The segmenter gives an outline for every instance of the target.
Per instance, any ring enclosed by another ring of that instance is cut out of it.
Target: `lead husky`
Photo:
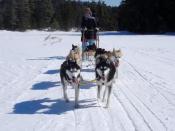
[[[67,86],[70,85],[75,89],[75,106],[77,109],[78,105],[79,92],[80,82],[80,66],[75,62],[77,61],[67,60],[66,61],[65,60],[61,66],[60,73],[61,81],[63,88],[64,100],[65,98],[66,102],[70,102],[69,101],[67,94]]]
[[[109,101],[110,97],[113,84],[115,80],[115,76],[116,70],[114,63],[110,60],[106,54],[102,54],[100,55],[95,59],[98,59],[96,63],[95,74],[96,72],[96,80],[98,88],[97,93],[97,98],[98,100],[101,99],[101,94],[102,86],[105,86],[105,91],[104,91],[102,100],[104,103],[105,96],[107,91],[108,91],[107,98],[106,107],[110,106],[109,105]]]

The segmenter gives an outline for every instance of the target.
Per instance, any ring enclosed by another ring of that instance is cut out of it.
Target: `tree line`
[[[171,32],[175,32],[175,0],[123,0],[121,4],[118,8],[117,15],[117,26],[118,30],[125,30],[133,32],[146,33],[158,33]]]
[[[63,30],[69,30],[73,28],[80,29],[81,19],[83,15],[83,11],[86,6],[91,8],[101,30],[124,30],[133,32],[144,33],[154,33],[175,32],[175,0],[122,0],[120,6],[116,7],[107,6],[104,2],[98,1],[100,2],[83,2],[75,0],[0,0],[0,29],[13,30],[39,29]]]
[[[98,25],[101,29],[102,30],[116,30],[117,23],[116,21],[117,15],[116,10],[117,12],[117,7],[112,7],[108,6],[103,2],[84,2],[72,0],[0,0],[0,29],[13,30],[20,30],[22,31],[28,29],[41,29],[62,30],[69,30],[73,28],[78,29],[80,28],[81,24],[81,19],[83,15],[83,11],[85,7],[90,7],[98,21]]]

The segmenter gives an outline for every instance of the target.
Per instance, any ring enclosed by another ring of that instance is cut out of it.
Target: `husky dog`
[[[79,47],[75,45],[72,44],[72,48],[69,53],[66,59],[68,60],[72,60],[76,61],[79,66],[81,67],[82,62],[81,59],[81,52]]]
[[[101,94],[102,86],[105,86],[105,90],[103,94],[103,98],[102,100],[104,103],[105,96],[107,91],[108,91],[107,98],[106,107],[110,106],[109,105],[109,101],[111,93],[112,87],[114,82],[116,70],[114,63],[110,60],[106,54],[102,54],[95,59],[99,59],[96,62],[95,72],[96,74],[96,80],[98,88],[97,93],[97,98],[98,100],[101,99]]]
[[[78,105],[79,91],[80,81],[81,77],[80,79],[80,67],[75,61],[71,60],[67,59],[69,60],[64,61],[62,65],[61,64],[60,75],[61,81],[63,88],[64,100],[65,98],[66,102],[70,102],[69,101],[67,94],[67,86],[70,85],[75,89],[75,106],[77,109]]]

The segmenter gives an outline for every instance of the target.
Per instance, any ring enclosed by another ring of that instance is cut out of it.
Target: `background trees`
[[[92,10],[94,15],[98,21],[98,24],[101,30],[124,30],[133,32],[144,33],[158,33],[171,32],[175,31],[175,0],[122,0],[120,7],[115,7],[107,6],[104,2],[98,1],[100,2],[83,2],[75,0],[0,0],[0,29],[15,30],[38,29],[46,29],[44,28],[55,30],[62,30],[79,29],[81,24],[81,20],[83,13],[84,7],[90,7]]]
[[[29,28],[31,27],[30,22],[31,15],[30,8],[28,2],[30,1],[26,0],[16,0],[16,9],[15,7],[16,14],[15,12],[16,18],[16,28],[20,30],[26,30],[24,29]]]
[[[96,17],[98,18],[99,22],[99,26],[100,26],[102,30],[115,30],[116,28],[116,19],[114,19],[114,15],[117,12],[113,12],[113,9],[118,7],[111,7],[102,2],[97,2],[99,3],[94,2],[90,3],[91,2],[84,2],[69,0],[0,0],[0,12],[0,29],[17,30],[36,29],[40,29],[49,28],[55,30],[55,29],[64,30],[69,30],[73,28],[78,29],[80,26],[84,7],[91,7],[94,12],[96,12]]]
[[[126,30],[134,32],[147,33],[161,33],[171,31],[175,31],[175,10],[174,12],[175,5],[175,1],[171,0],[123,0],[121,4],[118,9],[117,15],[118,25],[118,29],[121,30]]]
[[[0,12],[2,12],[3,22],[2,21],[3,28],[8,29],[12,29],[13,31],[16,27],[17,23],[17,16],[16,9],[17,5],[15,0],[3,0],[5,1],[1,1],[1,5],[2,7]]]

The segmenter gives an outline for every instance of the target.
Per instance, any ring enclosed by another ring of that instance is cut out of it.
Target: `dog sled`
[[[86,29],[82,30],[82,34],[81,38],[82,44],[82,59],[85,61],[92,61],[90,62],[94,61],[94,57],[96,49],[99,48],[99,29],[97,28],[95,29]]]

